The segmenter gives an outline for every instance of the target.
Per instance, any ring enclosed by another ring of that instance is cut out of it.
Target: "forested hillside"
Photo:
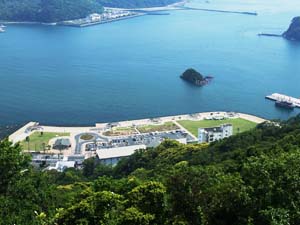
[[[153,7],[164,6],[175,3],[181,1],[179,0],[96,0],[104,6],[109,7],[131,8]]]
[[[35,22],[57,22],[67,20],[83,18],[92,13],[102,13],[103,9],[103,6],[112,7],[137,8],[135,7],[147,7],[162,6],[177,2],[177,0],[0,0],[0,21]]]
[[[101,4],[95,0],[0,0],[0,20],[5,21],[24,21],[47,22],[56,22],[66,20],[82,18],[92,13],[100,13],[104,10]]]
[[[6,141],[0,142],[0,224],[50,224],[71,225],[78,224],[151,225],[155,224],[200,225],[300,225],[300,116],[280,124],[272,123],[267,123],[260,125],[255,129],[209,145],[183,145],[173,141],[166,141],[157,148],[139,151],[112,168],[100,164],[93,158],[85,161],[83,170],[70,169],[62,173],[53,171],[47,172],[42,172],[35,170],[29,166],[29,158],[21,154],[20,146],[12,146]]]

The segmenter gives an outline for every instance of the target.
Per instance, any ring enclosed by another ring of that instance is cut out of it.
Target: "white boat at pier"
[[[0,24],[0,33],[6,32],[5,31],[5,29],[3,29],[7,27],[6,26],[2,24]]]
[[[277,93],[274,93],[271,95],[266,96],[267,99],[275,101],[283,102],[287,102],[291,103],[296,107],[300,108],[300,99],[298,98],[296,98],[289,96]]]

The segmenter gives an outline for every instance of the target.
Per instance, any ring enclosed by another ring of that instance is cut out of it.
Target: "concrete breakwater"
[[[263,36],[276,37],[282,37],[282,35],[281,34],[277,34],[265,33],[259,33],[258,36]]]
[[[259,14],[257,12],[253,12],[239,11],[223,10],[213,9],[201,8],[197,8],[181,6],[182,7],[177,7],[184,10],[194,10],[205,11],[212,12],[227,13],[240,14],[256,16]]]
[[[141,13],[139,14],[154,15],[170,15],[170,13],[167,13],[169,12],[159,10],[155,11],[139,10],[134,10],[131,12]]]

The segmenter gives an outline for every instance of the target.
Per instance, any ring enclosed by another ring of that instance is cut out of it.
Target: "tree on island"
[[[189,68],[191,69],[188,69],[180,76],[182,79],[194,84],[200,86],[205,84],[205,77],[197,71],[195,69]]]

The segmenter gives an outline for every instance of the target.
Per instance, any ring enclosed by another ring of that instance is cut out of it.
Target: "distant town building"
[[[207,128],[199,128],[198,131],[198,142],[201,143],[210,143],[219,140],[229,137],[233,135],[233,126],[230,124],[224,124],[222,125],[217,127]]]
[[[96,13],[92,13],[94,14],[90,14],[89,17],[90,21],[93,22],[97,22],[101,20],[101,15]]]
[[[110,165],[115,165],[121,159],[125,157],[127,157],[133,154],[136,150],[141,149],[146,149],[146,145],[133,145],[129,146],[120,147],[108,148],[104,148],[96,151],[97,155],[97,156],[102,163]]]

